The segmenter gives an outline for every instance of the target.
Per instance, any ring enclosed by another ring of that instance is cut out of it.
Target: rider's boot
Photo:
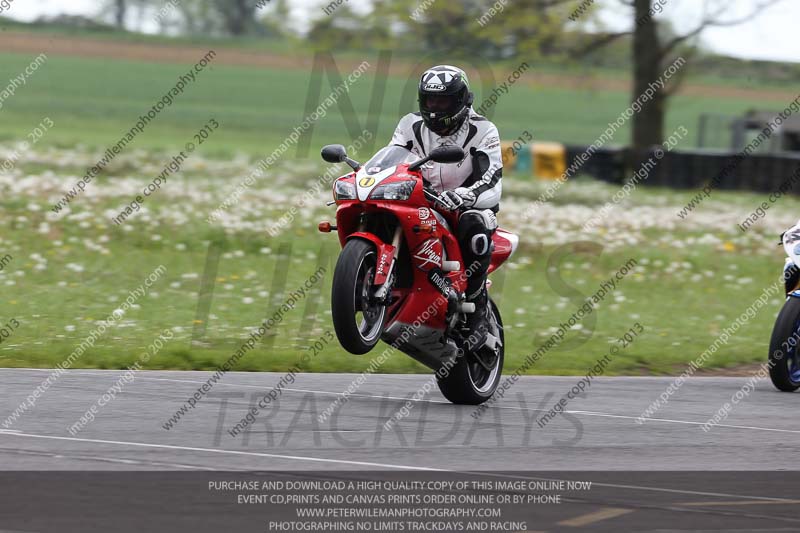
[[[489,309],[488,302],[488,294],[485,286],[480,289],[471,297],[467,296],[467,301],[475,304],[475,311],[467,315],[466,322],[466,326],[467,330],[466,335],[465,347],[468,351],[472,351],[476,350],[485,344],[488,336],[489,321],[488,314]]]

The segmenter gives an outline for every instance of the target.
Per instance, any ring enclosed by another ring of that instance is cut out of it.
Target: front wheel
[[[378,342],[382,333],[386,316],[386,308],[383,303],[375,301],[372,295],[377,259],[376,249],[373,244],[361,239],[352,239],[346,243],[338,259],[334,272],[331,303],[333,324],[338,339],[343,348],[351,353],[359,355],[369,352]]]
[[[798,354],[798,345],[800,345],[800,299],[790,296],[786,301],[777,318],[771,337],[769,352],[770,377],[775,387],[782,391],[792,392],[800,388],[800,354]]]
[[[489,303],[491,313],[489,319],[489,332],[499,339],[497,353],[492,356],[482,353],[488,350],[486,347],[480,348],[477,354],[467,352],[458,357],[455,365],[443,376],[437,375],[437,384],[443,395],[451,402],[455,404],[478,405],[488,400],[494,393],[500,381],[504,360],[504,335],[501,317],[498,309],[490,298]]]

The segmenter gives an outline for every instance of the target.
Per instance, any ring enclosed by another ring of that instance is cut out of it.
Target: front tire
[[[333,324],[338,340],[344,349],[353,354],[360,355],[369,352],[378,342],[382,334],[386,316],[386,305],[371,300],[377,260],[375,245],[362,239],[352,239],[346,243],[337,261],[333,279],[331,307]]]
[[[792,392],[800,388],[800,299],[790,296],[786,301],[778,316],[772,333],[769,351],[770,377],[775,387],[784,392]]]
[[[444,397],[454,404],[477,405],[484,403],[493,395],[500,381],[504,360],[504,336],[501,316],[498,309],[490,298],[489,303],[491,312],[489,332],[499,338],[500,344],[496,358],[491,366],[491,370],[488,370],[477,361],[475,354],[465,353],[459,357],[456,363],[445,376],[441,377],[437,374],[437,384]]]

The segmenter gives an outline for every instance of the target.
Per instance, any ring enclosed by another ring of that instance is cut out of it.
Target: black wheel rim
[[[800,344],[800,316],[795,322],[792,334],[787,340],[786,344],[788,347],[785,355],[788,374],[790,380],[793,385],[800,385],[800,363],[798,355],[798,344]],[[790,341],[793,341],[793,345]]]
[[[484,354],[478,355],[469,352],[464,355],[467,359],[467,370],[471,381],[476,390],[481,393],[486,393],[490,392],[500,370],[500,357],[499,352],[491,358],[492,363],[490,371],[476,359],[482,355],[486,360],[490,360]],[[497,338],[500,343],[502,338],[499,330],[499,324],[493,308],[491,307],[489,332]],[[484,350],[488,351],[487,347],[482,347],[477,351]],[[502,346],[497,350],[503,350]]]

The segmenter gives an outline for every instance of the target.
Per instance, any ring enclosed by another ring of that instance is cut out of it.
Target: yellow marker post
[[[566,146],[560,143],[550,142],[536,142],[532,144],[533,170],[535,176],[540,179],[549,179],[554,180],[560,178],[566,170]]]

